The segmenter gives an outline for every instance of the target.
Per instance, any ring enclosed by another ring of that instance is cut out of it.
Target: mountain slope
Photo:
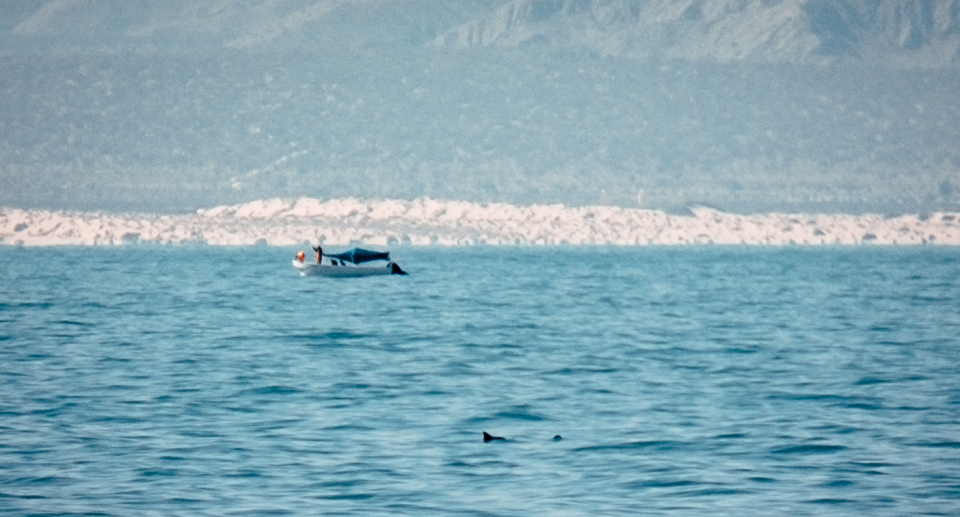
[[[421,45],[449,28],[483,16],[503,4],[507,0],[471,0],[451,1],[407,0],[148,0],[133,2],[121,0],[49,0],[34,2],[15,0],[0,0],[0,48],[28,50],[104,51],[143,50],[180,51],[222,48],[242,49],[356,46],[382,44]]]
[[[924,2],[913,0],[711,0],[141,0],[0,0],[0,206],[177,210],[277,196],[464,199],[479,202],[602,204],[677,209],[702,203],[733,211],[927,211],[960,207],[960,94],[960,67],[956,66],[959,0]]]
[[[673,58],[727,62],[745,60],[823,63],[845,58],[884,61],[901,66],[942,67],[960,64],[960,2],[953,0],[930,2],[919,0],[717,0],[650,0],[639,2],[627,0],[514,0],[488,16],[454,28],[433,41],[434,45],[445,47],[497,46],[516,47],[539,45],[587,48],[603,55]]]
[[[176,51],[219,48],[264,49],[363,47],[381,45],[418,47],[429,42],[438,47],[460,48],[481,46],[585,49],[608,56],[729,62],[748,61],[825,64],[840,61],[867,61],[902,67],[940,68],[960,66],[960,0],[441,0],[151,0],[132,2],[121,0],[48,0],[36,2],[0,0],[0,48],[29,50],[111,51],[138,49]]]

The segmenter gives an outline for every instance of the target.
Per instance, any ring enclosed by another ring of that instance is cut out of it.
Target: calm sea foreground
[[[290,265],[295,247],[0,247],[0,513],[7,515],[823,515],[957,515],[960,502],[960,249],[875,247],[399,247],[392,256],[411,275],[339,280],[298,276]],[[483,430],[508,439],[484,444]]]

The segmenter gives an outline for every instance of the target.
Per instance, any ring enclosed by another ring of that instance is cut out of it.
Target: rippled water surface
[[[339,280],[298,276],[290,265],[293,248],[19,248],[0,248],[0,512],[11,515],[773,515],[958,515],[960,509],[960,252],[955,248],[458,248],[399,248],[392,255],[411,275]],[[508,439],[484,444],[483,430]]]

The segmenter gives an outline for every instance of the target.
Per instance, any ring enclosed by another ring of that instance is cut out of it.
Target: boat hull
[[[301,262],[297,260],[292,261],[294,268],[298,270],[301,276],[319,276],[339,278],[364,277],[370,276],[389,275],[393,273],[390,265],[383,267],[349,266],[343,266],[321,265]]]

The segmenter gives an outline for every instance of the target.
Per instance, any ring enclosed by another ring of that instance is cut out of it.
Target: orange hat
[[[305,259],[305,255],[303,251],[299,251],[297,254],[297,258],[300,262],[304,262]]]

